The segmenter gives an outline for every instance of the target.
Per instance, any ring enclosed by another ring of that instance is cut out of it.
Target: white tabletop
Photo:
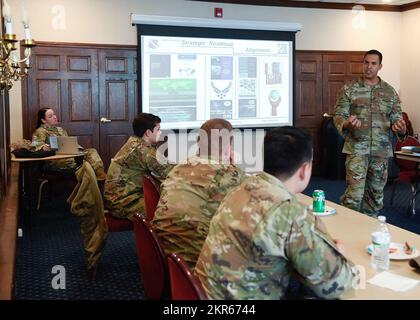
[[[370,266],[370,257],[365,248],[370,244],[372,231],[377,221],[371,217],[326,200],[326,204],[336,209],[337,213],[330,216],[326,216],[321,218],[331,236],[342,241],[345,247],[346,255],[352,262],[363,267],[366,273],[365,278],[366,281],[373,277],[376,273]],[[398,292],[372,285],[363,281],[365,284],[365,289],[354,290],[348,294],[344,295],[342,299],[420,299],[420,285],[406,292]],[[391,234],[392,242],[405,243],[406,241],[415,248],[420,249],[420,236],[406,230],[390,225],[389,228]],[[408,265],[408,260],[402,261],[397,261],[391,260],[389,272],[414,279],[420,280],[420,273],[418,273]],[[298,199],[306,205],[312,204],[312,198],[302,194],[298,194]]]

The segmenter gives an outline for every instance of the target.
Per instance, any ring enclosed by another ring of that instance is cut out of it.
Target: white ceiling
[[[358,0],[360,1],[354,0],[291,0],[294,1],[303,1],[320,2],[341,3],[350,3],[361,4],[361,5],[365,4],[369,4],[386,5],[386,4],[393,5],[401,5],[409,3],[417,2],[419,0]]]

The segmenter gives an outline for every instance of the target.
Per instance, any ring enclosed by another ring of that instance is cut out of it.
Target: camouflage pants
[[[102,160],[99,155],[96,149],[92,148],[91,148],[84,150],[87,152],[85,156],[85,160],[91,165],[95,172],[96,174],[99,169],[104,169],[104,165]]]
[[[117,201],[110,201],[109,196],[104,198],[104,206],[108,213],[115,218],[120,219],[128,219],[132,221],[134,218],[134,214],[138,212],[142,214],[146,219],[144,199],[143,196],[137,196],[131,195]]]
[[[341,204],[351,209],[362,212],[370,216],[375,217],[377,216],[379,211],[383,206],[383,192],[387,179],[388,158],[377,157],[366,155],[359,156],[351,154],[348,154],[346,158],[346,178],[347,188],[344,194],[341,198]]]
[[[72,157],[67,159],[63,159],[50,161],[46,162],[45,167],[47,171],[73,171],[77,168],[76,161]],[[84,158],[91,165],[97,175],[99,170],[104,170],[104,165],[96,149],[92,148],[88,148],[90,149],[85,149],[86,154]]]

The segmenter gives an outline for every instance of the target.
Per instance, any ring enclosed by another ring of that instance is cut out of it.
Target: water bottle
[[[389,231],[386,222],[386,216],[378,216],[378,222],[372,234],[372,244],[371,265],[373,269],[382,271],[389,269],[389,250],[391,239]]]

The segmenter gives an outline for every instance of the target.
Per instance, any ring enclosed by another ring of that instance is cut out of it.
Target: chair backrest
[[[417,168],[417,163],[413,161],[400,159],[397,158],[396,161],[400,171],[413,171]],[[396,151],[400,151],[402,147],[407,146],[420,146],[420,142],[412,136],[408,136],[407,139],[402,142],[398,141],[396,145]]]
[[[159,201],[160,195],[160,182],[156,179],[149,175],[145,175],[143,178],[143,189],[145,206],[147,219],[149,222],[153,219],[156,208]]]
[[[403,119],[406,123],[406,124],[408,135],[413,136],[414,134],[414,130],[412,124],[412,123],[409,118],[407,113],[406,112],[402,112],[402,115]]]
[[[162,248],[156,235],[153,231],[148,222],[137,212],[134,216],[134,229],[138,262],[141,274],[141,279],[146,297],[149,299],[153,300],[165,298],[169,298],[170,294],[169,285],[169,276],[166,256]]]
[[[180,256],[175,253],[171,253],[168,257],[168,264],[170,279],[171,295],[173,300],[207,300],[207,296],[204,290],[198,277],[192,274],[187,264],[183,260]]]

